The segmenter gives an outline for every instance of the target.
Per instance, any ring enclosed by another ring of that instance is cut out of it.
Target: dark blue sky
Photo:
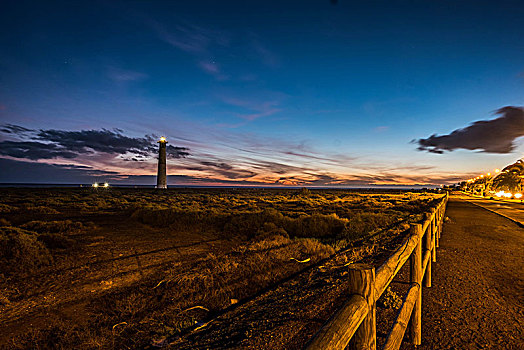
[[[524,5],[518,1],[337,1],[308,1],[11,1],[3,2],[0,18],[0,122],[29,129],[0,133],[0,156],[5,167],[0,181],[12,181],[33,165],[36,181],[80,181],[91,176],[120,182],[155,181],[147,176],[155,173],[155,158],[149,149],[96,148],[98,143],[123,142],[123,137],[142,142],[164,134],[173,146],[185,147],[190,156],[169,159],[168,172],[180,183],[234,183],[242,184],[277,183],[322,185],[392,183],[445,183],[508,164],[523,156],[519,133],[506,140],[485,139],[486,145],[446,139],[427,140],[444,153],[420,151],[412,140],[427,139],[431,134],[446,135],[475,121],[503,117],[492,113],[505,106],[524,106]],[[62,132],[60,140],[38,130]],[[495,147],[489,142],[501,142],[514,147]],[[77,150],[64,158],[64,149],[72,147]],[[110,134],[99,134],[102,129],[111,130]],[[84,130],[86,134],[65,134]],[[27,164],[35,162],[57,165]]]

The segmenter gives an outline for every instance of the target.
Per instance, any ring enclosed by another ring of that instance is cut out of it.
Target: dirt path
[[[433,287],[423,289],[423,342],[419,349],[524,349],[524,273],[524,229],[507,219],[460,199],[450,199],[446,215],[450,219],[445,223],[437,255],[437,263],[433,265]],[[406,345],[405,349],[414,348]]]
[[[200,234],[164,232],[130,220],[122,215],[101,215],[88,218],[94,221],[98,228],[92,232],[84,232],[78,235],[78,239],[83,241],[84,249],[74,256],[74,261],[68,256],[54,266],[26,278],[25,285],[21,285],[20,295],[15,295],[9,303],[0,303],[0,347],[15,336],[48,325],[53,318],[59,318],[78,324],[84,324],[88,316],[85,307],[89,302],[98,298],[114,289],[135,284],[172,263],[190,267],[192,259],[212,252],[230,249],[231,243],[212,236],[204,237]]]

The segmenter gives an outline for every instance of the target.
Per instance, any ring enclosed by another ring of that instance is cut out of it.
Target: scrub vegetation
[[[87,188],[77,189],[2,189],[0,207],[0,328],[0,346],[11,348],[140,348],[163,344],[203,325],[217,315],[259,294],[343,249],[360,244],[359,253],[353,253],[353,260],[371,256],[391,240],[402,235],[410,222],[419,221],[437,197],[434,193],[416,192],[357,192],[345,190],[247,189],[174,189],[163,191],[140,189]],[[380,232],[386,239],[379,242],[371,239]]]

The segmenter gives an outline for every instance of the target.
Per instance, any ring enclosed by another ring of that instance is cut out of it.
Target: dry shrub
[[[54,208],[65,213],[74,212],[78,209],[91,212],[103,210],[132,212],[135,219],[149,225],[173,228],[173,232],[202,230],[204,236],[221,232],[224,236],[239,239],[235,249],[196,257],[192,254],[191,261],[177,261],[161,267],[135,284],[110,289],[87,305],[86,323],[81,329],[68,323],[58,323],[39,332],[32,332],[19,339],[14,348],[56,349],[127,348],[150,348],[152,339],[176,335],[199,322],[205,321],[235,301],[253,296],[274,283],[334,253],[334,248],[324,242],[339,242],[336,247],[345,247],[354,240],[410,214],[420,212],[431,203],[431,199],[412,195],[356,195],[342,191],[236,190],[199,190],[180,189],[163,192],[143,190],[117,190],[94,193],[90,190],[65,190],[49,200],[54,191],[42,192],[13,193],[5,205],[22,208],[28,203],[32,204],[26,208],[35,212],[34,219],[40,219],[36,212],[40,211],[44,214],[57,212]],[[82,230],[73,223],[34,221],[26,224],[25,228],[40,232],[40,236],[24,230],[17,231],[17,237],[38,252],[46,252],[50,262],[49,251],[42,242],[52,249],[62,245],[61,234]],[[357,261],[374,253],[377,247],[367,244],[339,257],[349,261]],[[0,267],[4,272],[5,258],[4,248],[7,234],[2,233]],[[24,256],[24,249],[17,247],[16,251]],[[32,262],[37,262],[39,258],[28,258]]]
[[[37,236],[37,240],[43,243],[47,248],[52,250],[57,249],[67,249],[73,247],[76,241],[64,235],[70,235],[78,233],[86,227],[80,222],[74,222],[70,220],[64,220],[62,221],[31,221],[20,226],[21,228],[39,233]]]
[[[98,327],[107,328],[123,321],[127,322],[120,336],[115,338],[117,348],[144,348],[153,339],[176,335],[187,328],[205,320],[216,311],[231,305],[232,299],[241,300],[254,294],[266,287],[318,260],[334,253],[333,248],[313,239],[291,239],[277,235],[265,239],[249,242],[239,246],[232,252],[225,254],[209,254],[193,262],[191,269],[174,264],[162,274],[157,275],[154,280],[140,286],[128,287],[108,293],[90,304],[90,312],[96,316]],[[125,338],[125,334],[133,335],[138,333],[148,336]],[[292,259],[305,260],[311,259],[303,264]]]
[[[77,233],[83,229],[84,225],[80,222],[74,222],[70,220],[64,220],[62,221],[31,221],[20,226],[22,228],[27,230],[34,231],[40,233],[59,233],[63,234],[66,233],[68,234]]]
[[[44,206],[37,206],[27,205],[22,208],[21,209],[21,210],[28,211],[34,214],[59,214],[60,212],[52,208]]]
[[[388,287],[382,295],[377,302],[377,306],[384,308],[388,308],[399,309],[402,305],[402,297],[392,290],[390,286],[388,286]]]
[[[52,258],[48,250],[43,243],[38,241],[36,233],[18,228],[8,226],[0,227],[0,270],[8,275],[24,271],[29,272],[33,271],[43,265],[47,265],[52,262]]]
[[[263,241],[269,239],[274,239],[274,237],[289,238],[289,236],[287,232],[281,227],[279,227],[275,224],[271,222],[267,222],[263,224],[263,226],[257,232],[257,233],[253,240],[258,241]]]
[[[11,226],[11,223],[7,220],[3,218],[0,218],[0,226]]]
[[[18,208],[7,204],[0,203],[0,213],[3,214],[10,213],[15,211],[19,209]]]
[[[60,322],[39,330],[31,330],[25,334],[12,339],[10,343],[6,345],[6,349],[15,350],[29,349],[40,350],[65,350],[82,348],[84,350],[110,348],[110,338],[103,339],[87,329],[72,324],[68,322]]]
[[[298,240],[301,244],[299,247],[300,251],[306,256],[314,256],[320,258],[325,258],[330,256],[335,253],[335,249],[330,245],[323,244],[317,240],[309,238],[305,239]]]
[[[326,215],[314,213],[313,215],[299,217],[299,218],[292,221],[289,226],[289,231],[291,231],[292,235],[296,237],[312,237],[316,238],[331,237],[339,237],[345,232],[348,221],[347,219],[340,218],[335,214]]]
[[[380,228],[391,224],[399,218],[397,216],[386,213],[378,212],[379,213],[371,212],[359,212],[349,218],[345,238],[352,240],[361,238],[367,234]]]
[[[224,226],[223,230],[226,235],[238,235],[246,239],[250,239],[261,233],[273,233],[277,234],[280,229],[286,230],[282,228],[285,217],[275,209],[269,208],[263,211],[250,213],[251,212],[232,215],[227,219],[227,222]],[[287,235],[287,233],[281,232],[282,235]]]

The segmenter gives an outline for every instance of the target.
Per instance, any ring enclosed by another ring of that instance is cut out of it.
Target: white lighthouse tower
[[[158,142],[159,144],[158,168],[157,179],[157,183],[156,188],[161,189],[167,189],[167,185],[166,162],[166,148],[167,140],[162,136]]]

